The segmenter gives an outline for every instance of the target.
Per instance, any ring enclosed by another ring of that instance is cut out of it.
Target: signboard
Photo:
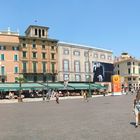
[[[101,62],[95,61],[92,62],[93,66],[93,83],[98,82],[111,82],[111,77],[113,74],[113,64]]]
[[[112,89],[113,95],[121,95],[121,77],[118,75],[113,75],[112,78]]]

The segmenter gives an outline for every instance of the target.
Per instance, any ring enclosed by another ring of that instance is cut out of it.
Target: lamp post
[[[47,93],[48,91],[48,74],[45,72],[43,72],[43,77],[44,79],[43,80],[44,82],[47,81]],[[43,87],[43,100],[45,100],[44,89]],[[45,83],[44,85],[43,83],[42,85],[46,87]],[[46,78],[46,79],[45,80],[45,78]]]
[[[89,59],[90,55],[89,54],[90,54],[90,50],[88,50],[88,64],[89,77],[89,82],[88,80],[89,84],[89,97],[91,97],[91,87],[90,83],[91,79],[90,70],[90,60]]]

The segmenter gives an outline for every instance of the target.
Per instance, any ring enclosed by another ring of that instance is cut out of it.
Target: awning
[[[90,82],[89,84],[85,83],[68,83],[68,87],[69,86],[77,90],[87,90],[91,89],[92,90],[96,88],[92,86],[91,86]]]
[[[107,89],[108,88],[99,84],[93,84],[93,83],[90,85],[96,89],[101,90]]]
[[[60,90],[73,90],[73,88],[68,86],[66,88],[63,83],[47,83],[49,84],[45,83],[45,87],[47,88],[48,86],[49,89]]]

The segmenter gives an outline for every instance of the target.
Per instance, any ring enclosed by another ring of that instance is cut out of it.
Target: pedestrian
[[[58,105],[59,103],[59,94],[57,90],[55,94],[56,102]]]
[[[46,94],[46,101],[48,101],[49,102],[51,94],[51,89],[49,89]]]
[[[84,101],[87,101],[88,103],[88,96],[87,91],[83,91],[83,95]]]
[[[106,89],[103,91],[103,96],[105,96],[107,92]]]
[[[133,108],[134,106],[135,120],[136,122],[135,127],[139,127],[138,126],[140,123],[140,91],[139,89],[136,95],[136,98],[134,99],[134,103],[133,106],[134,104]]]

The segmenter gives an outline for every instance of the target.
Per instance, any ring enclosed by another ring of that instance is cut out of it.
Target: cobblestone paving
[[[55,101],[45,102],[47,101],[33,102],[28,102],[9,104],[0,104],[0,123],[1,121],[0,130],[0,140],[140,140],[140,126],[137,128],[134,127],[135,122],[134,115],[132,110],[134,95],[123,95],[121,96],[113,96],[94,98],[90,99],[89,102],[84,102],[83,99],[74,99],[60,100],[60,104],[56,104]]]

